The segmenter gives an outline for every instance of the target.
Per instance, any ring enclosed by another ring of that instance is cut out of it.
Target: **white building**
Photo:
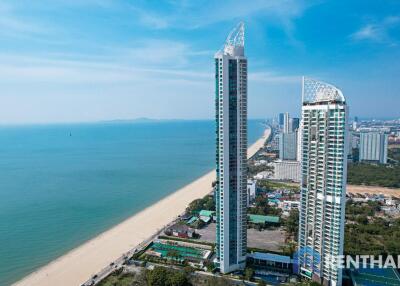
[[[256,194],[256,185],[257,181],[255,180],[247,180],[247,206],[249,206],[251,202],[253,202],[255,200]]]
[[[247,165],[247,60],[244,53],[244,24],[240,23],[229,35],[223,48],[215,54],[216,88],[216,96],[215,100],[216,106],[217,139],[216,166],[217,179],[216,192],[216,213],[217,217],[216,242],[217,262],[222,273],[226,273],[245,268],[247,245]]]
[[[300,120],[299,124],[299,128],[297,134],[297,161],[301,162],[302,146],[302,120]]]
[[[272,175],[273,174],[269,171],[264,171],[257,173],[254,177],[254,179],[258,180],[267,179],[271,177]]]
[[[288,180],[296,182],[300,182],[300,162],[296,161],[286,161],[278,160],[270,164],[274,167],[274,171],[272,179],[277,180]]]
[[[300,274],[304,277],[312,279],[323,285],[337,286],[342,284],[342,270],[338,268],[338,257],[343,254],[346,189],[348,140],[348,109],[345,98],[340,90],[332,85],[307,78],[303,78],[302,135],[302,162],[300,211],[299,228],[299,252],[298,259]]]
[[[284,120],[283,133],[289,133],[291,131],[290,126],[290,117],[288,112],[287,112],[285,113],[284,114]]]
[[[285,200],[281,202],[280,203],[278,206],[280,208],[284,211],[290,212],[293,209],[299,209],[300,203],[299,201],[293,201]]]
[[[360,142],[359,161],[366,161],[377,162],[381,164],[387,164],[388,142],[388,134],[381,132],[360,132]]]

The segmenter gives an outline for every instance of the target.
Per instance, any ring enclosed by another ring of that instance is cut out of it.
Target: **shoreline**
[[[11,285],[22,286],[63,286],[80,285],[88,280],[91,276],[100,271],[114,261],[153,235],[159,230],[172,221],[180,214],[184,212],[189,203],[196,199],[203,197],[212,191],[211,185],[215,178],[215,170],[211,171],[176,191],[150,206],[135,214],[97,236],[80,245],[16,282]],[[266,140],[271,134],[271,129],[267,127],[264,132],[263,136],[248,148],[248,157],[253,156],[264,144]]]

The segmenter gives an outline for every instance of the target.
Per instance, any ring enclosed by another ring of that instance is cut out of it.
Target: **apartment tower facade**
[[[215,193],[216,197],[216,212],[217,216],[216,239],[216,247],[218,264],[221,272],[226,273],[244,268],[246,259],[247,237],[247,218],[246,214],[247,200],[247,60],[244,54],[244,24],[240,23],[229,35],[222,49],[215,54],[215,82],[216,90],[215,97],[216,119],[216,169],[217,181]]]
[[[381,132],[360,132],[360,139],[359,160],[360,162],[364,161],[375,162],[382,164],[387,164],[388,150],[388,134]]]
[[[301,197],[299,227],[299,248],[298,255],[299,271],[301,275],[307,277],[325,285],[342,285],[342,273],[338,266],[338,256],[343,254],[346,182],[347,176],[348,130],[347,132],[348,109],[345,98],[339,89],[329,84],[307,78],[303,78],[302,94],[303,98],[301,129],[302,134],[301,157]]]

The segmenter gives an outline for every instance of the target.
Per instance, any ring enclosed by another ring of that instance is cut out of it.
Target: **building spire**
[[[224,45],[223,52],[232,56],[244,56],[245,31],[244,23],[240,22],[229,34],[226,40]]]
[[[244,23],[242,22],[240,22],[230,33],[227,38],[225,43],[225,47],[228,46],[240,47],[244,47],[245,35],[245,30]]]

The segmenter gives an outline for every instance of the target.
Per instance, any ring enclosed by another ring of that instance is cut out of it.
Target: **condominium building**
[[[298,255],[299,271],[302,276],[310,278],[324,285],[342,285],[342,273],[338,266],[338,256],[343,253],[346,184],[347,163],[346,165],[348,142],[347,126],[348,110],[345,98],[340,90],[332,85],[307,78],[303,78],[302,133],[302,149],[301,198],[299,228],[299,248]]]
[[[365,161],[376,162],[382,164],[387,164],[388,142],[388,134],[381,132],[361,132],[360,135],[359,161]]]
[[[299,118],[290,118],[289,121],[289,128],[291,132],[294,132],[298,130],[299,129],[299,125],[300,121]]]
[[[290,117],[288,112],[287,112],[285,113],[284,114],[284,120],[283,133],[287,133],[291,132],[290,125]]]
[[[288,180],[296,182],[300,182],[300,162],[296,161],[286,161],[278,160],[270,164],[273,166],[274,170],[273,177],[271,177],[275,180]]]
[[[247,180],[247,206],[250,206],[250,203],[254,201],[256,196],[256,187],[257,181],[255,180]]]
[[[297,132],[291,132],[289,133],[283,133],[279,134],[279,158],[282,160],[297,160],[297,141],[298,137]]]
[[[217,175],[216,196],[216,212],[217,216],[216,241],[217,260],[222,274],[244,268],[246,259],[247,235],[247,218],[246,214],[247,200],[247,73],[247,60],[244,53],[244,26],[241,22],[229,35],[223,48],[215,54],[216,118],[216,171]]]
[[[278,123],[280,127],[283,127],[284,123],[284,113],[279,113],[278,119]]]

